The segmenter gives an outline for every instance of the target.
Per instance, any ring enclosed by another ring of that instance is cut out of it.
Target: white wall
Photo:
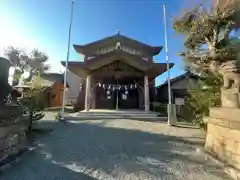
[[[68,71],[67,76],[67,81],[70,87],[69,87],[67,95],[68,99],[67,103],[68,102],[72,102],[75,103],[79,94],[80,86],[81,82],[82,84],[82,79],[78,76],[72,72],[70,71]]]

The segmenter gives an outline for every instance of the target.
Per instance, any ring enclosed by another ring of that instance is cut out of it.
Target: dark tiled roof
[[[201,77],[197,75],[190,72],[187,72],[174,78],[170,80],[170,82],[171,84],[181,80],[187,77],[195,79],[199,79]],[[157,87],[157,88],[161,88],[167,85],[168,85],[168,81],[167,81],[162,84],[158,86]]]
[[[137,44],[143,47],[150,49],[153,55],[155,55],[159,54],[163,47],[161,46],[152,46],[142,42],[136,40],[120,34],[119,33],[112,36],[106,37],[102,39],[96,41],[83,45],[73,45],[76,51],[80,53],[84,53],[84,49],[85,49],[92,46],[103,43],[107,41],[111,41],[114,40],[118,41],[119,39],[119,41],[123,40],[134,43],[135,44]]]
[[[64,74],[54,73],[44,73],[40,75],[41,79],[42,79],[42,83],[47,86],[51,86],[52,84],[56,82],[60,84],[64,84]],[[69,87],[68,83],[67,82],[67,87]]]

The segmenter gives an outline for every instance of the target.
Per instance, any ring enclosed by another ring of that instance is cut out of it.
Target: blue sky
[[[124,35],[154,46],[164,46],[164,38],[163,15],[162,4],[165,3],[167,7],[167,26],[169,38],[169,61],[175,63],[175,67],[171,71],[171,77],[177,76],[183,72],[184,67],[181,60],[177,55],[183,48],[183,41],[181,37],[177,35],[171,28],[173,15],[179,15],[182,8],[189,6],[190,0],[75,0],[71,44],[85,44],[115,34],[117,29]],[[71,0],[0,0],[0,21],[1,25],[0,32],[0,47],[1,49],[11,44],[11,45],[25,49],[27,51],[33,48],[37,48],[46,53],[49,57],[49,61],[52,67],[52,71],[59,72],[61,68],[60,61],[64,61],[66,58],[70,10]],[[77,61],[81,61],[82,57],[77,54],[71,45],[70,60]],[[155,62],[165,62],[165,48],[159,55],[155,57]],[[166,73],[157,78],[157,84],[163,83],[166,79]],[[191,4],[197,3],[201,0],[191,0]]]

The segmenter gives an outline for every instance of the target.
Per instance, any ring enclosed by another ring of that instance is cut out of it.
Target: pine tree
[[[221,105],[221,93],[220,89],[223,81],[221,76],[217,76],[211,73],[208,69],[211,62],[216,61],[223,62],[236,60],[239,52],[240,52],[240,41],[237,37],[232,35],[234,31],[237,31],[240,27],[240,0],[213,0],[212,7],[208,9],[202,5],[195,7],[195,9],[185,12],[179,19],[175,19],[173,27],[176,31],[185,37],[184,45],[185,51],[180,54],[183,58],[187,70],[196,73],[202,77],[197,86],[189,91],[190,96],[188,97],[187,104],[188,107],[193,116],[192,118],[193,122],[201,125],[204,124],[203,117],[209,115],[209,107],[216,107]]]
[[[9,59],[15,69],[14,71],[13,80],[14,81],[13,85],[17,85],[21,76],[24,72],[29,72],[30,75],[29,76],[26,80],[27,81],[31,81],[33,75],[37,75],[34,73],[38,72],[42,73],[50,69],[50,67],[47,63],[48,59],[47,55],[46,55],[42,52],[36,49],[32,50],[33,51],[29,54],[26,54],[24,51],[14,47],[11,46],[7,48],[5,52],[6,57]]]
[[[194,9],[186,12],[179,18],[174,20],[173,29],[174,27],[175,31],[181,34],[185,37],[184,45],[186,50],[180,54],[185,62],[186,66],[190,69],[197,71],[202,71],[206,70],[209,65],[212,61],[223,61],[236,60],[237,55],[240,50],[240,42],[238,38],[233,36],[232,33],[240,28],[240,0],[213,0],[213,4],[209,11],[204,5],[199,5]]]

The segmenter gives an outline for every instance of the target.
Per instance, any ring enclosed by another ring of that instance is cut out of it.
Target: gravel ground
[[[114,120],[105,120],[83,121],[80,122],[72,121],[66,124],[50,121],[44,120],[40,122],[40,126],[49,127],[55,129],[49,134],[40,135],[37,144],[38,146],[36,150],[25,154],[20,162],[0,175],[0,180],[97,180],[101,179],[108,180],[151,180],[225,180],[229,179],[223,172],[221,168],[206,158],[203,153],[196,152],[196,148],[203,145],[203,138],[201,133],[198,129],[188,128],[179,128],[169,127],[163,123],[154,123],[139,121],[120,119]]]

